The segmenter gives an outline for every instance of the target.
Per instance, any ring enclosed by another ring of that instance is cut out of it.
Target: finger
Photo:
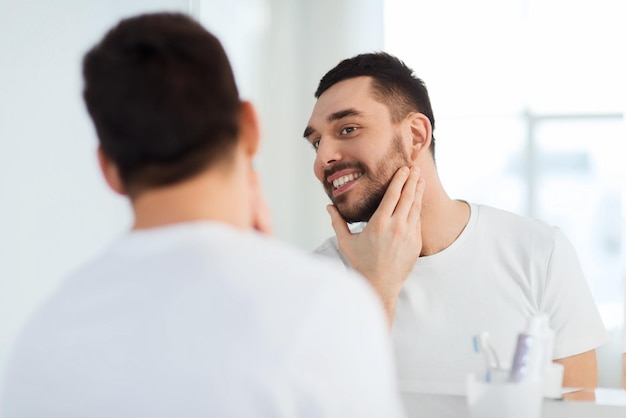
[[[332,226],[339,242],[341,242],[351,236],[351,232],[346,222],[339,213],[335,206],[329,204],[326,208],[331,217]]]
[[[400,220],[407,221],[415,198],[416,188],[420,175],[419,168],[413,167],[406,182],[402,190],[401,195],[395,210],[393,216],[398,218]]]
[[[391,217],[395,209],[402,192],[402,189],[409,175],[409,167],[400,167],[394,175],[388,187],[378,208],[370,220],[370,222],[374,221],[379,218],[383,218],[383,219]]]
[[[421,177],[416,184],[415,195],[409,214],[407,221],[410,225],[416,224],[420,220],[422,205],[423,197],[425,189],[425,180]]]

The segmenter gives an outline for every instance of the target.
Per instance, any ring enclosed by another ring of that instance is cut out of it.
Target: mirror
[[[221,37],[234,65],[243,97],[258,103],[265,136],[258,165],[274,216],[276,236],[310,251],[333,233],[324,209],[327,199],[311,172],[312,152],[299,138],[314,102],[313,92],[321,75],[341,59],[359,52],[384,49],[404,59],[430,87],[440,137],[438,160],[442,180],[451,195],[534,216],[563,228],[577,249],[612,342],[600,350],[601,386],[622,386],[624,298],[624,227],[626,220],[623,157],[626,153],[623,127],[624,95],[616,93],[623,74],[618,16],[609,0],[586,0],[572,5],[567,0],[524,0],[465,2],[461,0],[422,2],[387,0],[290,3],[274,0],[245,0],[246,8],[227,0],[133,0],[114,4],[106,0],[51,3],[46,0],[0,2],[0,116],[0,232],[0,374],[12,341],[29,314],[58,284],[63,276],[97,253],[130,224],[127,204],[110,193],[99,176],[95,154],[95,135],[81,100],[80,61],[84,52],[118,18],[143,11],[174,10],[192,13]],[[342,23],[348,14],[353,17],[349,32]]]

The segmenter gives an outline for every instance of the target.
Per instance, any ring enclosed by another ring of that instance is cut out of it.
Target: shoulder
[[[514,213],[506,210],[500,209],[485,205],[477,205],[473,204],[471,209],[477,211],[477,224],[483,233],[488,232],[501,236],[515,237],[519,240],[532,239],[532,240],[553,241],[562,233],[559,228],[549,224],[542,220]]]
[[[247,252],[250,265],[254,265],[258,276],[268,277],[267,281],[276,281],[284,286],[305,289],[305,293],[310,292],[307,296],[314,297],[316,287],[320,292],[329,291],[345,296],[350,293],[350,299],[358,298],[358,294],[369,294],[369,288],[362,277],[346,268],[341,262],[342,257],[338,250],[336,238],[330,238],[323,244],[311,253],[283,241],[252,233],[247,235]]]
[[[271,322],[283,324],[280,331],[300,341],[307,341],[316,344],[308,339],[324,334],[333,335],[334,342],[328,346],[334,351],[338,350],[336,342],[340,340],[339,336],[370,345],[378,333],[376,324],[381,324],[378,328],[383,329],[386,324],[383,306],[373,289],[362,276],[346,268],[335,260],[316,254],[309,253],[285,243],[263,237],[255,237],[263,243],[262,249],[255,255],[255,272],[254,281],[262,283],[264,293],[270,290],[271,294],[256,303],[261,306],[261,311],[271,313]],[[248,284],[250,279],[244,277],[242,281]],[[297,350],[294,345],[291,349]]]
[[[499,257],[503,257],[509,260],[516,260],[525,264],[531,264],[545,270],[552,261],[555,253],[566,252],[574,255],[573,247],[560,228],[549,224],[542,220],[521,215],[512,212],[483,205],[472,205],[472,209],[476,215],[474,231],[471,235],[473,248],[482,251],[490,251]]]

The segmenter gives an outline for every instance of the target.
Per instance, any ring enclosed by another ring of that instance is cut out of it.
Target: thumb
[[[334,205],[328,205],[326,208],[331,218],[332,226],[339,241],[343,241],[352,234],[350,230],[347,225],[346,221],[343,219]]]

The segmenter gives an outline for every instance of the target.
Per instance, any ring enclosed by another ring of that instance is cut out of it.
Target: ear
[[[426,151],[428,151],[432,140],[432,127],[429,119],[424,114],[415,112],[408,115],[407,117],[411,134],[410,155],[412,161],[416,161],[419,155]]]
[[[240,119],[240,133],[239,138],[240,144],[248,157],[253,158],[258,150],[260,138],[260,134],[259,123],[256,111],[251,103],[247,101],[243,101],[241,104]]]
[[[100,147],[98,147],[97,154],[100,168],[103,175],[107,183],[111,189],[117,193],[122,195],[126,195],[125,189],[119,173],[118,167],[109,159]]]

